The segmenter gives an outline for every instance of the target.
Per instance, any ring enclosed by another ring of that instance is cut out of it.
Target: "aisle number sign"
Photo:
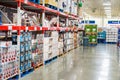
[[[93,20],[88,20],[90,21],[86,20],[84,21],[82,21],[81,24],[95,24],[95,21]]]
[[[108,21],[108,24],[120,24],[120,21],[114,21],[110,20],[112,21]]]

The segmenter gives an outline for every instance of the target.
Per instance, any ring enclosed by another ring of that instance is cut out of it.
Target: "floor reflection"
[[[117,50],[116,45],[107,45],[101,44],[95,47],[81,47],[74,50],[63,56],[59,58],[55,61],[50,64],[47,65],[40,68],[33,73],[32,73],[21,79],[22,80],[120,80],[120,68],[118,62],[119,61],[120,63],[120,49],[118,49]]]

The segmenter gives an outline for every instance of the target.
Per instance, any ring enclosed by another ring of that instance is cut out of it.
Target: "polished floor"
[[[63,56],[52,62],[52,63],[45,66],[41,67],[32,73],[22,78],[21,80],[120,80],[120,71],[119,60],[120,62],[119,53],[119,49],[117,49],[116,45],[104,44],[99,44],[98,46],[94,47],[81,47],[74,50]]]

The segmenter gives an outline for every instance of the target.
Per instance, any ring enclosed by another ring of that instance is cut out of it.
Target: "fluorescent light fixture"
[[[104,7],[104,10],[111,10],[111,7]]]
[[[105,10],[105,12],[111,12],[111,10]]]
[[[111,2],[105,2],[104,1],[103,6],[111,6]]]
[[[107,14],[111,14],[111,12],[104,12]]]
[[[111,13],[111,11],[107,12],[104,13]]]

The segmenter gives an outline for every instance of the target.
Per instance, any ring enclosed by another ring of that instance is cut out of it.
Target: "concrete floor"
[[[70,52],[64,56],[59,58],[55,61],[52,62],[52,63],[45,66],[41,67],[32,73],[22,78],[21,80],[120,80],[120,75],[119,58],[119,51],[116,46],[117,45],[111,45],[99,44],[98,46],[94,47],[84,47],[78,48]]]

